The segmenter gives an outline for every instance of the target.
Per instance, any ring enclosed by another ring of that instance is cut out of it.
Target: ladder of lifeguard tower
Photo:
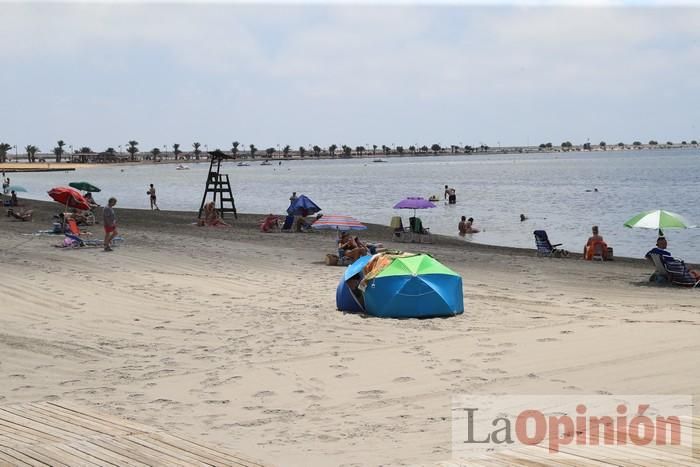
[[[232,212],[237,220],[237,213],[228,174],[220,174],[217,166],[217,171],[210,171],[208,177],[205,190],[197,218],[201,218],[204,206],[205,205],[208,193],[213,193],[213,202],[216,207],[218,197],[219,205],[218,209],[223,219],[225,212]],[[230,203],[230,207],[225,205]]]

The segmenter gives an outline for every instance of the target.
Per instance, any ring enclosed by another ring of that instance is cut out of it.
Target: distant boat
[[[251,165],[245,162],[240,162],[236,165],[240,167],[246,167]]]
[[[272,163],[270,161],[266,160],[265,161],[260,164],[260,165],[267,166],[272,165]]]
[[[187,170],[191,169],[189,167],[185,165],[180,164],[176,166],[176,170]]]
[[[388,161],[381,159],[380,159],[374,159],[373,162],[378,163],[383,163]]]

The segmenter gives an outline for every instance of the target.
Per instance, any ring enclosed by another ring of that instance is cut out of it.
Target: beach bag
[[[339,259],[338,255],[332,254],[327,254],[326,257],[325,261],[326,265],[330,265],[334,266],[338,264]]]

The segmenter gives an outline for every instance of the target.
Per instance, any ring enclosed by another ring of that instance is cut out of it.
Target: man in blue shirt
[[[656,254],[662,256],[670,257],[672,256],[670,252],[666,250],[667,246],[667,240],[662,236],[657,238],[656,247],[652,249],[646,253],[645,258],[650,259],[652,254]]]

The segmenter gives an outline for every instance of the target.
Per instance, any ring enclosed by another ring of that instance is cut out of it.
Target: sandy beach
[[[25,235],[50,226],[57,204],[33,202],[35,215],[32,223],[0,219],[0,281],[3,290],[0,308],[0,404],[60,400],[73,402],[234,450],[274,465],[362,465],[433,464],[451,459],[450,402],[455,394],[699,394],[700,388],[697,359],[700,346],[699,290],[651,285],[647,280],[652,268],[645,261],[620,259],[605,263],[535,257],[534,250],[479,246],[440,236],[432,246],[391,243],[389,228],[373,226],[361,236],[401,250],[428,252],[463,276],[465,313],[454,318],[421,320],[380,319],[335,311],[335,289],[343,268],[324,265],[324,255],[333,249],[333,233],[261,234],[257,229],[258,215],[243,215],[233,228],[202,228],[192,225],[194,214],[116,209],[124,244],[107,254],[98,248],[56,249],[61,237]],[[101,225],[88,228],[101,239]]]

